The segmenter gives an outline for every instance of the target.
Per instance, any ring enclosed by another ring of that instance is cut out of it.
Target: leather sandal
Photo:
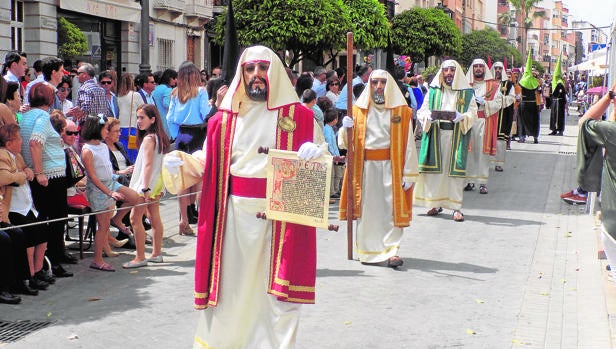
[[[443,211],[442,207],[437,207],[439,208],[433,207],[435,208],[431,208],[427,213],[428,216],[435,216],[439,214],[439,213]]]
[[[488,190],[486,185],[480,185],[479,192],[481,194],[488,194]]]
[[[388,267],[395,268],[396,268],[403,265],[403,260],[398,256],[393,256],[388,259]]]
[[[474,190],[475,186],[475,184],[473,183],[469,183],[465,186],[464,191],[470,191]]]
[[[495,165],[495,171],[499,172],[503,172],[503,168],[501,166],[497,165],[496,167]]]
[[[453,213],[453,220],[457,222],[463,222],[464,220],[464,216],[460,210],[455,210]]]

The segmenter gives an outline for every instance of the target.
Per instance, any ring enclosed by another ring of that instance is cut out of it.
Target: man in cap
[[[419,159],[419,167],[420,175],[415,191],[414,201],[416,205],[432,208],[426,214],[433,217],[441,212],[443,207],[453,210],[453,220],[457,222],[465,221],[461,211],[464,185],[466,178],[466,163],[470,138],[470,131],[477,118],[477,105],[472,88],[469,84],[459,64],[453,60],[446,60],[441,64],[441,68],[437,73],[431,83],[426,99],[419,110],[417,118],[421,125],[423,131]]]
[[[369,87],[364,90],[353,107],[354,120],[346,115],[343,119],[342,135],[339,136],[339,148],[348,149],[346,132],[353,132],[353,177],[344,176],[340,208],[340,219],[358,219],[356,244],[360,262],[368,264],[379,264],[386,261],[388,266],[394,268],[404,264],[398,253],[404,227],[409,227],[412,213],[412,187],[418,177],[417,157],[412,126],[412,113],[395,79],[385,70],[374,70],[368,78]],[[352,180],[354,202],[353,218],[346,209],[348,190],[347,183]]]
[[[261,46],[252,46],[243,51],[237,66],[236,74],[230,84],[217,113],[209,120],[207,131],[207,150],[198,226],[198,236],[195,269],[195,307],[202,310],[193,348],[293,348],[299,320],[300,303],[313,303],[316,274],[316,245],[315,228],[290,223],[256,218],[257,214],[265,211],[266,171],[267,155],[258,152],[259,147],[296,151],[301,159],[317,158],[328,145],[311,143],[320,130],[314,123],[312,112],[300,104],[281,61],[271,49]]]
[[[498,113],[498,137],[496,154],[493,159],[495,163],[495,171],[502,172],[505,161],[505,153],[508,148],[509,150],[510,136],[512,126],[514,110],[515,92],[514,85],[509,79],[504,71],[504,66],[502,62],[498,61],[493,64],[492,71],[496,81],[500,81],[501,103],[501,107]]]
[[[520,103],[518,123],[521,123],[519,138],[519,143],[525,143],[525,136],[534,136],[534,143],[537,144],[540,129],[539,118],[539,111],[537,103],[537,98],[536,91],[539,86],[539,81],[532,75],[532,60],[529,52],[525,69],[522,77],[519,81],[519,85],[521,86],[521,103]]]
[[[474,91],[476,104],[478,109],[477,113],[478,118],[473,126],[471,137],[472,148],[469,154],[467,166],[467,177],[468,183],[464,191],[474,190],[475,182],[479,183],[479,194],[488,194],[487,184],[489,175],[490,156],[496,156],[497,145],[498,123],[498,112],[502,105],[502,95],[500,91],[499,81],[495,80],[484,59],[475,59],[469,68],[467,74],[467,78]]]
[[[550,127],[551,133],[548,135],[556,135],[563,136],[565,125],[565,108],[567,101],[567,91],[565,87],[565,84],[562,78],[561,57],[559,56],[556,66],[551,84],[552,85],[550,122]]]

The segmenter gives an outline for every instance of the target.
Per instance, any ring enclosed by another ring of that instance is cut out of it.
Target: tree
[[[470,65],[475,58],[481,58],[485,59],[489,55],[493,61],[502,61],[507,56],[508,67],[522,64],[522,57],[507,41],[502,39],[496,31],[490,28],[482,30],[476,30],[462,36],[462,50],[458,58],[460,64],[466,67]],[[514,61],[510,61],[513,55]]]
[[[239,43],[243,46],[261,44],[269,47],[278,52],[286,50],[290,51],[290,56],[287,62],[290,67],[308,57],[319,65],[325,65],[335,58],[337,51],[346,47],[346,33],[352,30],[355,34],[355,46],[361,48],[367,48],[373,45],[383,45],[384,39],[387,29],[387,23],[382,5],[375,0],[245,0],[233,2]],[[226,11],[219,16],[215,26],[215,42],[221,45],[224,41],[224,28]],[[328,52],[330,59],[325,62],[323,58],[323,52]]]
[[[522,30],[521,37],[521,55],[525,57],[526,43],[526,37],[528,28],[532,25],[533,20],[536,18],[541,18],[545,16],[545,11],[536,11],[534,7],[543,0],[510,0],[510,2],[516,10],[516,13],[520,13],[522,22],[520,26]]]
[[[63,17],[58,17],[58,24],[57,41],[58,45],[58,56],[64,59],[70,58],[84,54],[88,49],[88,45],[87,38],[83,32],[76,26]]]
[[[461,47],[461,35],[453,20],[449,17],[441,10],[433,8],[415,8],[401,12],[392,19],[392,41],[395,53],[409,55],[414,62],[423,61],[427,67],[428,63],[428,58],[432,56],[443,56],[447,55],[456,56],[459,54]]]

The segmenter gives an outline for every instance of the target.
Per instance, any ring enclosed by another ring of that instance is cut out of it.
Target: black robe
[[[538,137],[540,128],[539,117],[539,113],[536,98],[536,89],[531,90],[527,89],[522,86],[522,100],[519,108],[520,110],[518,123],[521,123],[521,134],[518,136],[531,136]]]
[[[552,93],[552,99],[550,119],[550,131],[562,132],[564,131],[565,123],[565,112],[566,98],[567,92],[564,86],[560,82]]]
[[[511,133],[512,126],[514,113],[514,102],[509,106],[501,109],[499,113],[498,126],[498,139],[504,140],[508,140]],[[505,98],[510,92],[514,87],[513,83],[510,81],[502,81],[501,84],[501,92],[503,96],[503,105],[505,104],[504,102]]]

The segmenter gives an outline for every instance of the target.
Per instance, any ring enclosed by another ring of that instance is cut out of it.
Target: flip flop
[[[92,262],[89,267],[92,269],[98,270],[100,271],[115,272],[115,270],[111,264],[104,262],[101,264],[97,264],[96,262]]]

